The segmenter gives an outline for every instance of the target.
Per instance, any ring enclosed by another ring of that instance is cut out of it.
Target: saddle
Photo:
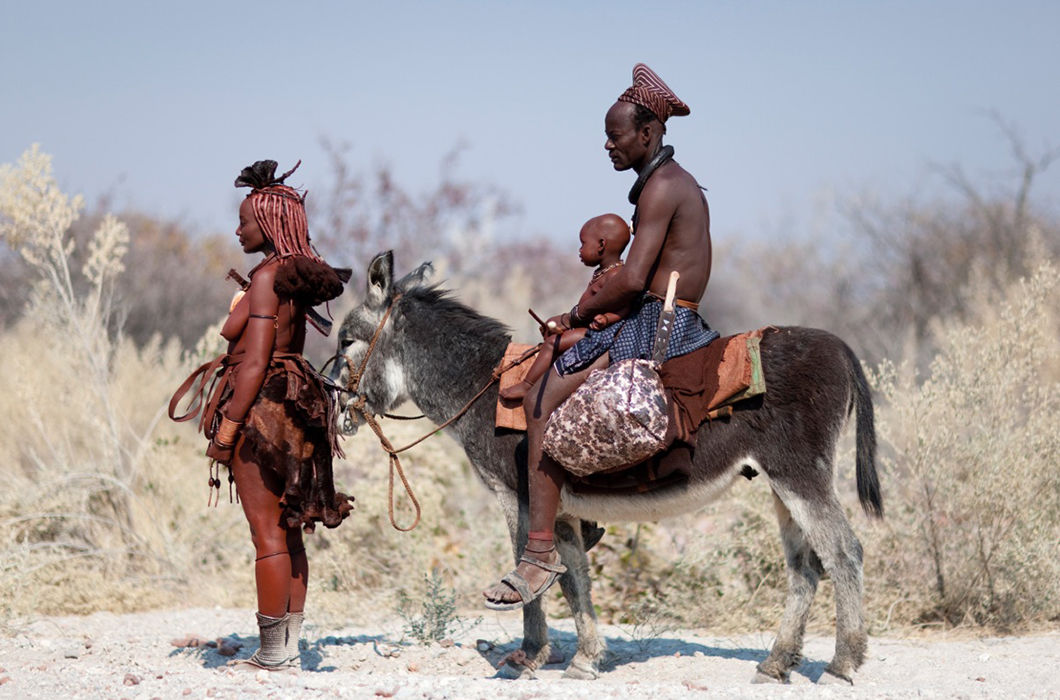
[[[648,492],[686,480],[690,473],[697,431],[704,422],[727,418],[735,410],[766,391],[760,352],[760,340],[768,328],[761,329],[716,339],[705,347],[662,363],[659,373],[668,396],[671,411],[666,449],[643,463],[584,477],[568,479],[571,488],[579,492]],[[496,428],[526,431],[525,416],[521,407],[509,408],[497,401]],[[522,363],[500,376],[501,388],[522,381],[530,363]],[[534,346],[511,343],[505,354],[505,364]]]

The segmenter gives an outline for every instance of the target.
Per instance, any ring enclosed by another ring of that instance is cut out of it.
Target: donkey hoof
[[[506,680],[532,680],[537,679],[534,671],[524,666],[518,666],[510,664],[505,664],[499,668],[494,676],[495,679]]]
[[[757,670],[751,682],[754,684],[785,684],[789,682],[789,678],[785,676],[779,677],[769,675],[760,670]]]
[[[853,686],[853,679],[846,675],[841,674],[829,669],[827,667],[817,681],[818,685]]]
[[[563,675],[564,679],[585,680],[595,680],[600,677],[598,671],[593,667],[578,661],[572,661],[568,666]]]

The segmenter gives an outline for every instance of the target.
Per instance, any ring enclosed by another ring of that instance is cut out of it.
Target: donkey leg
[[[522,608],[523,624],[523,640],[520,649],[525,656],[525,662],[521,663],[511,660],[498,670],[497,676],[501,678],[514,679],[518,678],[531,679],[535,677],[535,670],[546,663],[551,652],[548,635],[547,619],[542,596]],[[527,507],[521,503],[516,492],[505,490],[499,490],[495,492],[506,519],[510,534],[513,557],[517,562],[527,540],[529,519]]]
[[[832,489],[815,502],[778,489],[778,493],[833,581],[836,603],[836,643],[835,654],[825,673],[833,678],[852,683],[853,672],[863,663],[867,649],[867,637],[864,627],[862,604],[863,587],[862,548],[847,519]],[[822,677],[823,682],[829,682],[830,678]]]
[[[570,608],[576,626],[577,649],[563,677],[585,680],[596,679],[599,675],[599,665],[607,646],[600,636],[591,597],[591,583],[586,552],[581,533],[581,524],[579,520],[569,521],[563,520],[556,523],[556,543],[562,559],[568,570],[559,580],[562,591]]]
[[[802,531],[792,518],[790,512],[774,492],[774,503],[785,553],[789,585],[783,618],[775,642],[768,658],[758,665],[754,682],[788,682],[791,670],[798,666],[802,660],[803,637],[807,620],[820,577],[823,572],[822,564],[806,540]]]

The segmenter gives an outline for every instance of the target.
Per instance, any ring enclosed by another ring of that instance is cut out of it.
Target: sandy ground
[[[235,658],[246,658],[258,645],[252,610],[186,609],[122,615],[99,613],[85,617],[45,618],[11,628],[0,639],[0,698],[315,698],[319,697],[468,698],[675,698],[708,697],[771,698],[806,697],[1060,697],[1060,633],[1018,637],[975,639],[871,639],[868,660],[856,677],[854,687],[815,684],[831,655],[832,639],[816,636],[807,639],[804,662],[787,685],[753,685],[749,682],[772,641],[770,634],[726,638],[707,636],[702,630],[672,631],[651,639],[633,639],[627,629],[605,626],[610,655],[598,681],[569,681],[560,678],[575,644],[570,621],[558,620],[551,629],[556,662],[538,671],[536,680],[505,680],[495,677],[495,664],[518,645],[522,625],[517,613],[489,614],[445,644],[419,645],[404,638],[400,619],[374,627],[321,628],[307,621],[301,672],[236,672],[225,667],[229,659],[214,646],[175,646],[190,637],[222,643],[221,648],[241,646]]]

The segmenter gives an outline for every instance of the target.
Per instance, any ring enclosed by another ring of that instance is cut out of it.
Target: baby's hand
[[[595,330],[600,330],[604,328],[609,325],[608,319],[605,314],[597,314],[589,325],[590,329]]]

